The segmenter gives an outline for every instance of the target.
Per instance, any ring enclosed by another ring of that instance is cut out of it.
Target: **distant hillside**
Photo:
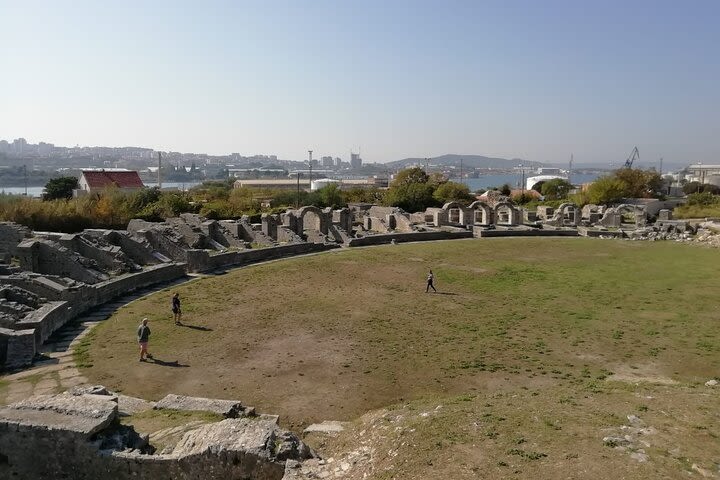
[[[470,168],[512,168],[520,165],[536,167],[543,166],[540,162],[527,161],[520,159],[508,159],[488,157],[479,155],[467,155],[448,154],[437,157],[430,158],[428,162],[432,165],[453,166],[459,167],[462,159],[463,167]],[[407,158],[405,159],[388,162],[386,165],[396,168],[404,168],[413,165],[424,165],[426,161],[424,158]]]

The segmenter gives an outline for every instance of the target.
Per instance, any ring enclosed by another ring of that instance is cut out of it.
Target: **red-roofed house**
[[[83,170],[78,182],[78,190],[83,193],[90,193],[100,191],[108,187],[115,186],[122,190],[135,190],[143,188],[144,185],[137,171],[99,170]]]

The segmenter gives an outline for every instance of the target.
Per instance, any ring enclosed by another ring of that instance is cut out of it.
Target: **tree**
[[[326,207],[330,207],[334,209],[344,206],[344,201],[340,189],[337,184],[331,183],[315,191],[318,202],[318,207],[322,208]]]
[[[71,176],[61,177],[49,180],[45,187],[45,191],[43,197],[44,200],[69,199],[73,197],[73,190],[78,188],[78,178]]]
[[[716,196],[709,192],[702,192],[700,193],[692,193],[688,195],[688,205],[693,206],[710,206],[715,204],[720,203],[720,197]]]
[[[354,187],[348,190],[343,191],[344,203],[382,203],[384,192],[376,187],[367,188],[363,187]]]
[[[624,168],[613,171],[613,177],[624,183],[623,190],[623,197],[630,198],[653,198],[658,196],[657,192],[662,189],[663,181],[659,173],[654,170],[647,170],[628,168]]]
[[[414,183],[389,189],[384,200],[385,205],[396,206],[410,212],[424,211],[427,207],[437,206],[439,202],[432,196],[434,192],[432,186],[425,183]]]
[[[473,200],[473,196],[470,194],[468,186],[462,183],[452,182],[446,182],[439,185],[435,190],[432,196],[441,203],[452,202],[450,201],[468,202]]]
[[[433,185],[429,183],[430,178],[424,170],[418,167],[407,169],[400,171],[391,184],[384,198],[384,204],[390,206],[396,206],[410,212],[424,211],[427,207],[437,205],[437,201],[433,196],[435,189]]]
[[[421,167],[416,167],[399,171],[389,188],[405,185],[423,183],[427,183],[430,179],[429,175]]]
[[[511,193],[511,187],[506,183],[500,187],[500,191],[502,195],[507,196],[509,196]]]
[[[517,204],[521,205],[525,205],[531,202],[536,200],[535,196],[534,196],[526,191],[526,192],[519,193],[511,197],[512,201]]]
[[[587,192],[587,198],[589,203],[598,204],[606,204],[616,202],[625,196],[625,183],[617,178],[610,176],[605,176],[597,179],[591,184]]]
[[[703,184],[699,182],[694,181],[687,183],[683,186],[683,192],[688,195],[694,193],[698,193],[707,192],[713,194],[720,194],[720,188],[712,184]]]
[[[543,182],[541,189],[541,194],[548,200],[552,200],[565,199],[572,188],[572,185],[567,180],[558,178]]]

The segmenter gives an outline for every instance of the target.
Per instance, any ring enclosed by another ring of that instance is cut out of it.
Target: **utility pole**
[[[300,173],[298,170],[297,175],[297,188],[296,205],[296,209],[299,209],[300,197]]]
[[[161,152],[158,152],[158,166],[157,179],[158,189],[162,190],[162,183],[161,170],[162,166],[161,161]]]
[[[23,165],[24,173],[24,196],[28,197],[26,196],[28,195],[27,190],[28,179],[27,170],[27,165],[25,164]]]
[[[663,159],[661,156],[659,164],[659,172],[660,176],[662,176],[663,166]]]
[[[460,183],[463,183],[463,160],[461,157],[460,162]]]
[[[310,186],[312,190],[312,156],[313,150],[308,150],[309,156],[309,174]]]

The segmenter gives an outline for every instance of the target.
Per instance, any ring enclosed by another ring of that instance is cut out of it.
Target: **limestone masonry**
[[[255,416],[253,408],[242,409],[239,402],[175,396],[157,403],[154,409],[185,407],[223,414],[226,420],[199,425],[186,431],[177,442],[158,453],[147,437],[139,434],[130,426],[121,425],[119,417],[132,413],[121,409],[118,395],[98,386],[55,395],[40,395],[0,409],[0,478],[12,478],[20,480],[65,478],[95,480],[100,478],[125,479],[216,479],[243,478],[261,480],[279,480],[285,477],[286,462],[296,467],[298,462],[315,457],[314,453],[291,432],[283,430],[278,426],[276,416]]]

